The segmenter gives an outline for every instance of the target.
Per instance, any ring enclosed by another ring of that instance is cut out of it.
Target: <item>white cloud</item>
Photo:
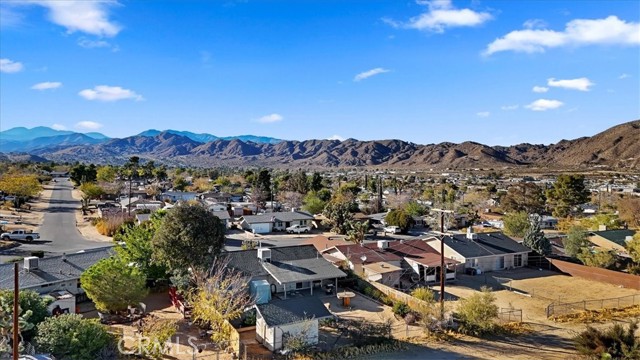
[[[548,26],[546,22],[544,20],[538,19],[529,19],[523,23],[523,27],[527,29],[537,29],[544,28]]]
[[[91,121],[82,121],[75,124],[75,127],[82,130],[97,130],[103,127],[103,124],[97,122]]]
[[[533,92],[540,93],[546,93],[549,89],[549,88],[541,86],[534,86],[532,89]]]
[[[625,79],[630,77],[630,75],[626,73],[621,74],[618,78],[619,79]]]
[[[481,118],[486,118],[490,116],[490,112],[486,111],[482,111],[484,112],[480,112],[476,113],[477,116]]]
[[[519,105],[505,105],[501,107],[501,110],[506,111],[511,111],[515,110],[519,108]]]
[[[606,45],[626,45],[631,46],[640,44],[640,22],[627,22],[615,16],[610,16],[603,19],[576,19],[567,23],[564,31],[557,31],[546,29],[535,29],[515,30],[489,44],[484,52],[486,56],[503,51],[510,51],[530,53],[543,52],[548,48],[567,46]]]
[[[79,95],[83,97],[88,100],[92,100],[105,101],[105,102],[122,100],[127,99],[133,99],[137,101],[144,100],[142,96],[138,94],[131,90],[116,86],[99,85],[91,89],[85,89],[79,92]]]
[[[547,84],[548,86],[583,91],[589,91],[591,86],[596,85],[587,78],[582,76],[582,78],[563,80],[556,80],[553,78],[549,78]]]
[[[471,27],[478,26],[492,19],[492,15],[486,12],[477,12],[468,8],[461,9],[457,9],[452,5],[451,0],[440,0],[422,1],[418,0],[417,3],[421,5],[426,5],[427,9],[424,13],[411,18],[406,22],[398,22],[384,17],[383,21],[392,26],[398,28],[405,28],[429,31],[439,33],[443,33],[446,28],[461,27]]]
[[[363,72],[362,72],[356,75],[353,80],[357,82],[368,78],[376,75],[389,72],[390,70],[382,68],[378,67],[380,68],[376,68]]]
[[[330,136],[332,137],[327,138],[327,140],[336,140],[341,141],[341,142],[345,140],[345,138],[341,136],[336,134],[337,135]]]
[[[58,88],[62,86],[62,82],[42,82],[32,86],[31,89],[35,90],[39,90],[41,91],[43,90],[54,89]]]
[[[260,123],[273,123],[282,121],[284,118],[282,115],[275,113],[267,115],[261,117],[258,119],[256,120]]]
[[[108,42],[103,40],[94,40],[88,39],[84,37],[82,37],[78,40],[77,44],[82,47],[85,48],[89,49],[94,48],[109,48],[113,46]]]
[[[31,3],[46,7],[49,11],[48,16],[51,22],[66,28],[69,33],[73,33],[77,31],[97,36],[112,37],[118,34],[122,27],[109,19],[109,13],[110,7],[119,5],[117,1],[113,0],[92,1],[80,0],[38,0]]]
[[[66,130],[66,126],[59,124],[53,124],[51,127],[52,129],[57,130]]]
[[[560,101],[557,100],[539,99],[526,106],[525,107],[533,111],[544,111],[554,109],[556,109],[564,105],[564,103]]]
[[[13,61],[7,58],[4,58],[0,59],[0,72],[9,73],[14,73],[22,71],[24,67],[22,63]]]

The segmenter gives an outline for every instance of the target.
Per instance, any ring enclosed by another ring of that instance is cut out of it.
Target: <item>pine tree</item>
[[[525,234],[523,241],[523,245],[537,252],[542,255],[547,255],[551,254],[551,245],[549,241],[541,230],[540,225],[541,219],[539,215],[535,214],[530,217],[531,225]]]

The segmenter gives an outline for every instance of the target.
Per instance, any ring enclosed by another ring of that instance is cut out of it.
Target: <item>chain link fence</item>
[[[547,306],[546,311],[547,317],[565,315],[582,311],[623,308],[640,305],[640,294],[636,294],[627,296],[594,300],[587,300],[569,303],[552,303]]]

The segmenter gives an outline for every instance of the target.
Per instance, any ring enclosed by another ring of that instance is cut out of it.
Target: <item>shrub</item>
[[[48,318],[38,326],[37,335],[35,339],[39,351],[49,353],[60,358],[78,360],[92,360],[97,359],[99,354],[104,354],[105,350],[113,346],[114,342],[112,337],[108,334],[106,328],[96,320],[83,319],[81,315],[73,314],[66,314],[55,317]],[[115,354],[110,358],[115,358]]]
[[[145,321],[141,327],[141,334],[145,337],[145,341],[140,341],[138,344],[138,352],[145,355],[150,358],[155,359],[161,359],[168,350],[167,342],[177,332],[178,328],[177,322],[175,320],[150,317]]]
[[[399,302],[395,302],[392,309],[394,314],[399,315],[397,316],[405,317],[410,311],[410,309],[407,303],[398,301]]]
[[[574,338],[575,345],[579,353],[596,358],[602,358],[628,360],[640,358],[640,341],[635,335],[635,331],[639,328],[636,321],[630,323],[626,330],[621,324],[616,324],[606,329],[601,330],[588,326],[586,330],[581,333]]]
[[[411,293],[412,296],[420,300],[424,301],[428,303],[434,303],[435,301],[435,297],[434,292],[430,289],[426,287],[416,287]]]
[[[19,306],[23,313],[29,312],[28,322],[36,326],[45,320],[50,315],[46,307],[54,300],[50,297],[46,297],[40,296],[37,292],[30,290],[20,290],[19,295]],[[0,290],[0,302],[4,301],[5,303],[12,304],[13,300],[13,290]],[[35,334],[35,330],[31,329],[23,332],[22,335],[28,339],[32,338]]]
[[[476,293],[464,299],[461,299],[457,310],[458,315],[462,324],[460,328],[461,332],[477,336],[484,335],[493,332],[495,327],[494,320],[498,315],[498,306],[494,304],[496,299],[490,288],[483,287],[481,293]]]
[[[123,226],[134,223],[133,219],[123,214],[118,214],[105,217],[97,221],[96,228],[99,233],[103,235],[112,237],[117,234],[121,230]]]

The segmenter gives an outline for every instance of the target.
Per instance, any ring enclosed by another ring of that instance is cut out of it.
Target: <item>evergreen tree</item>
[[[551,254],[551,245],[549,241],[545,236],[540,227],[540,223],[541,219],[539,215],[535,214],[531,216],[530,223],[531,224],[529,228],[526,232],[523,241],[523,245],[537,252],[542,255],[547,255]]]

